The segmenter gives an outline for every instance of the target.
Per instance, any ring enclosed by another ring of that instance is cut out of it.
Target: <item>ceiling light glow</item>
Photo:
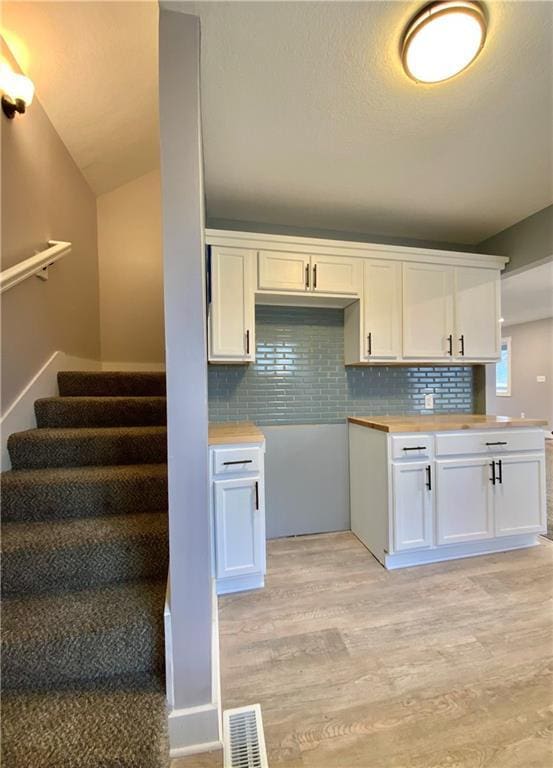
[[[484,44],[486,33],[486,19],[481,6],[475,2],[465,2],[461,0],[448,0],[444,2],[434,2],[422,9],[409,24],[403,38],[401,55],[404,67],[408,75],[417,82],[434,83],[449,79],[465,69],[478,55]]]

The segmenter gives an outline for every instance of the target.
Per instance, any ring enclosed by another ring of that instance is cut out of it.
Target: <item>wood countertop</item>
[[[547,425],[547,420],[515,418],[489,415],[467,414],[446,414],[411,416],[359,417],[348,417],[348,422],[390,433],[421,432],[430,432],[452,430],[469,430],[515,428],[520,427],[541,427]]]
[[[228,422],[210,423],[208,430],[208,445],[251,443],[260,443],[265,441],[265,437],[262,431],[252,422],[246,421],[242,422]]]

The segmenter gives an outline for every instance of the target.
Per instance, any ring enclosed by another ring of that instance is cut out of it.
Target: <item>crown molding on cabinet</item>
[[[450,251],[415,247],[324,239],[211,229],[205,229],[205,241],[208,246],[232,247],[259,250],[275,250],[309,254],[394,260],[459,265],[503,270],[510,258],[501,256],[457,251]]]

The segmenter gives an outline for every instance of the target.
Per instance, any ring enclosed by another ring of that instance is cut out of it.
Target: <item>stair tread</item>
[[[12,470],[8,470],[2,473],[2,481],[3,491],[8,486],[29,483],[33,484],[37,482],[52,484],[67,480],[71,482],[104,481],[123,476],[128,477],[141,477],[147,475],[158,477],[167,475],[167,463],[151,463],[149,464],[108,465],[94,465],[82,467],[55,467]]]
[[[152,395],[165,395],[166,379],[164,372],[147,371],[139,372],[99,371],[66,371],[58,373],[58,388],[61,396],[70,396],[91,395],[95,396],[126,395],[134,394],[147,396]]]
[[[163,511],[155,512],[67,519],[63,520],[23,522],[2,522],[2,548],[4,557],[21,549],[31,549],[37,552],[54,549],[62,549],[85,548],[91,544],[100,545],[117,539],[144,537],[163,534],[167,531],[167,513]]]
[[[131,426],[166,425],[166,398],[162,396],[59,396],[39,399],[35,401],[35,413],[38,427],[56,427]]]
[[[8,597],[3,600],[3,639],[4,653],[11,644],[25,642],[34,643],[86,634],[96,635],[116,627],[135,627],[142,625],[150,630],[158,624],[163,612],[166,584],[165,579],[109,585],[94,589],[42,595]]]
[[[8,438],[8,443],[19,441],[42,440],[48,441],[55,440],[79,439],[86,440],[93,438],[134,437],[138,438],[166,434],[167,430],[166,426],[160,425],[147,425],[141,426],[87,427],[47,427],[35,428],[14,433]]]
[[[10,768],[27,768],[33,766],[44,768],[105,768],[112,765],[121,768],[161,768],[168,765],[168,752],[165,697],[162,690],[136,690],[115,684],[102,690],[47,692],[3,692],[2,700],[3,718],[2,759]]]
[[[167,463],[141,463],[121,465],[97,465],[69,467],[56,467],[10,470],[2,474],[2,503],[4,520],[20,521],[66,519],[80,517],[154,511],[167,507]]]

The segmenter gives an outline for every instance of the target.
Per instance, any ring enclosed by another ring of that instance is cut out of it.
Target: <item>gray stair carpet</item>
[[[163,612],[168,562],[165,378],[161,373],[67,372],[58,374],[59,397],[40,399],[35,405],[38,428],[12,435],[7,442],[13,469],[2,474],[2,764],[14,768],[166,768],[168,764],[164,678]]]

